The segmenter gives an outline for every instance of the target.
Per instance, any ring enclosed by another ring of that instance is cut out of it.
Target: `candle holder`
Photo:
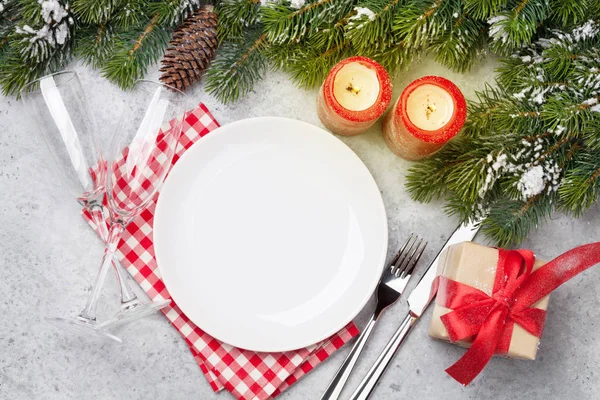
[[[331,131],[336,134],[346,136],[356,135],[365,131],[384,113],[391,100],[392,88],[390,78],[383,66],[369,58],[357,56],[343,60],[333,67],[321,87],[317,100],[317,113],[322,123]]]
[[[465,98],[457,86],[447,79],[437,76],[425,76],[414,81],[405,88],[393,108],[386,116],[383,128],[384,138],[389,148],[397,155],[407,160],[418,160],[431,155],[440,149],[461,130],[466,118],[467,108]]]

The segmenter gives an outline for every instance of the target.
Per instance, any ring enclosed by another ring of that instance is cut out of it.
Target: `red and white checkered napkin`
[[[190,346],[191,351],[215,393],[225,388],[239,399],[265,399],[274,397],[287,388],[359,333],[355,325],[351,323],[336,334],[323,342],[298,350],[280,353],[260,353],[239,349],[217,340],[204,332],[189,320],[172,301],[171,305],[161,310],[180,333]],[[153,246],[153,219],[157,196],[149,207],[138,216],[129,224],[119,245],[118,256],[123,265],[152,300],[171,299],[157,269]],[[185,119],[178,149],[174,162],[194,143],[219,125],[203,103],[190,112]],[[94,227],[90,217],[84,213],[84,217]]]

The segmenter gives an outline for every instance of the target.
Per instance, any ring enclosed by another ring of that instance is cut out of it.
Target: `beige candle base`
[[[444,143],[438,144],[425,142],[411,135],[403,125],[401,121],[396,121],[394,109],[390,109],[384,119],[383,128],[383,133],[384,139],[387,145],[393,153],[402,158],[411,161],[416,161],[430,156],[443,147]]]
[[[338,115],[329,107],[327,105],[324,99],[323,90],[323,86],[321,86],[317,99],[317,113],[321,121],[325,127],[335,134],[343,136],[353,136],[364,132],[375,123],[376,120],[364,122],[356,122],[350,121]]]

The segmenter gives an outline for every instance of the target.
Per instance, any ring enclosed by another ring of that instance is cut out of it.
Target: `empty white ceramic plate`
[[[154,228],[155,251],[160,272],[168,290],[179,307],[196,325],[217,339],[244,349],[273,352],[291,350],[311,345],[333,334],[350,322],[366,303],[375,288],[381,273],[387,252],[387,226],[385,210],[379,190],[365,165],[346,145],[328,132],[307,123],[283,118],[254,118],[231,123],[212,132],[190,148],[172,170],[162,190],[156,210]]]

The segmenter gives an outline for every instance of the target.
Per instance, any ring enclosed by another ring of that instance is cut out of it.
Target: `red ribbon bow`
[[[453,311],[441,317],[452,342],[477,335],[472,345],[463,356],[454,364],[445,371],[463,385],[469,384],[483,369],[494,353],[507,354],[509,347],[515,322],[535,336],[541,338],[547,312],[532,306],[559,286],[581,272],[600,262],[600,241],[572,249],[532,272],[535,258],[532,252],[527,250],[511,251],[500,249],[495,281],[491,296],[473,287],[440,276],[436,303]]]

